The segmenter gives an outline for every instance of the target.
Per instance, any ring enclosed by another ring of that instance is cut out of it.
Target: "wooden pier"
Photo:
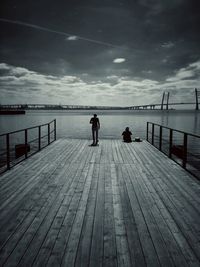
[[[96,147],[89,147],[90,142],[86,140],[78,140],[60,139],[4,174],[0,176],[0,266],[19,266],[23,267],[34,266],[63,266],[67,267],[78,266],[116,266],[120,267],[139,266],[167,266],[200,266],[200,186],[199,182],[178,165],[145,141],[138,143],[124,143],[120,140],[101,140],[100,145]]]

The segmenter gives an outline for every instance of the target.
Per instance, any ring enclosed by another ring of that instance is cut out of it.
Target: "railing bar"
[[[43,148],[44,148],[50,144],[55,141],[55,139],[51,141],[51,134],[54,133],[55,135],[56,131],[56,128],[55,130],[56,124],[56,118],[49,123],[44,124],[36,126],[18,130],[3,134],[0,135],[0,137],[6,137],[6,143],[5,152],[1,153],[0,156],[5,156],[5,164],[0,167],[0,173],[2,173],[7,170],[21,162],[30,156],[38,152],[38,151],[35,147],[31,150],[29,154],[28,153],[28,130],[34,129],[38,128],[40,133],[40,134],[39,134],[41,138],[39,138],[39,139],[41,143],[41,139],[46,137],[47,135],[48,137],[48,144],[42,147]],[[15,160],[14,152],[15,154],[14,149],[11,151],[10,150],[10,134],[20,133],[23,132],[24,132],[24,139],[25,149],[24,153],[20,158],[16,159]],[[44,126],[48,126],[48,134],[45,135],[41,137],[41,128]],[[30,140],[29,143],[32,143],[38,140],[38,138],[37,138]],[[51,131],[50,131],[52,122],[55,128]],[[22,156],[26,155],[25,156],[25,157]]]
[[[14,131],[7,133],[1,134],[0,137],[3,136],[5,136],[7,134],[12,134],[25,131],[26,130],[34,129],[40,127],[38,126],[44,127],[42,126],[47,126],[49,124],[53,123],[54,121],[53,119],[51,122],[44,124],[31,127],[22,129],[15,131]]]
[[[32,143],[38,140],[38,138],[36,138],[31,140],[27,143]]]
[[[174,131],[181,133],[185,134],[183,133],[185,133],[191,136],[195,137],[200,138],[200,135],[196,135],[196,134],[189,133],[175,129],[170,128],[170,127],[165,126],[161,125],[163,128],[171,130],[170,129],[172,129]],[[149,122],[147,122],[153,125],[160,126],[160,125],[155,123]]]
[[[199,177],[200,171],[199,167],[200,157],[199,148],[200,148],[197,144],[193,145],[190,142],[188,146],[188,137],[192,137],[194,138],[189,141],[193,142],[195,137],[196,138],[200,138],[200,136],[193,134],[192,134],[177,130],[157,124],[151,123],[152,122],[147,122],[148,128],[150,123],[152,126],[152,141],[151,139],[152,145],[154,145],[157,149],[159,144],[159,146],[160,151],[161,151],[179,165],[189,172],[198,179],[200,180],[200,175]],[[160,137],[154,133],[156,128],[156,133],[157,131],[157,126],[161,127],[160,128]],[[175,136],[176,133],[181,133],[183,137],[183,138]],[[163,137],[163,133],[165,133],[165,136],[169,138],[168,140],[164,138]],[[170,132],[166,133],[165,132],[161,130],[166,129]],[[173,158],[172,156],[173,153]]]
[[[41,136],[41,139],[48,136],[48,134]]]

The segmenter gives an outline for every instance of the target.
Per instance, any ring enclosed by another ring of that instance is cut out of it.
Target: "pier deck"
[[[101,140],[99,147],[90,147],[88,140],[79,140],[59,139],[48,147],[18,165],[0,177],[0,266],[64,266],[68,267],[77,266],[132,266],[153,266],[200,266],[200,183],[178,165],[145,141],[141,143],[126,144],[118,140]]]

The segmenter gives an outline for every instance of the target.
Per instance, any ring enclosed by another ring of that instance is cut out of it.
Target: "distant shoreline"
[[[24,110],[0,110],[0,115],[22,115],[26,113]]]
[[[190,109],[178,109],[160,110],[156,109],[152,110],[147,109],[133,110],[98,110],[100,109],[92,110],[88,110],[82,109],[76,110],[70,109],[72,110],[27,110],[26,113],[28,114],[33,113],[37,114],[41,113],[46,114],[44,113],[63,114],[91,114],[95,113],[104,115],[105,114],[113,114],[111,115],[118,114],[137,114],[153,113],[158,113],[162,114],[169,113],[180,113],[184,112],[189,113],[200,113],[200,110]]]

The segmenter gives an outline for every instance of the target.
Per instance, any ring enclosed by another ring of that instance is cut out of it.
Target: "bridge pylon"
[[[168,93],[164,92],[163,93],[161,105],[161,109],[162,111],[164,109],[164,105],[166,105],[166,110],[168,110],[169,104],[169,92],[166,92]],[[167,94],[166,104],[164,104],[165,98],[165,93]]]
[[[200,90],[199,92],[197,88],[195,88],[195,96],[196,104],[196,108],[194,109],[199,110],[199,104]]]
[[[167,94],[167,99],[166,110],[168,110],[169,100],[169,91]]]
[[[163,92],[162,100],[161,105],[161,110],[163,110],[164,100],[165,96],[165,92]]]

